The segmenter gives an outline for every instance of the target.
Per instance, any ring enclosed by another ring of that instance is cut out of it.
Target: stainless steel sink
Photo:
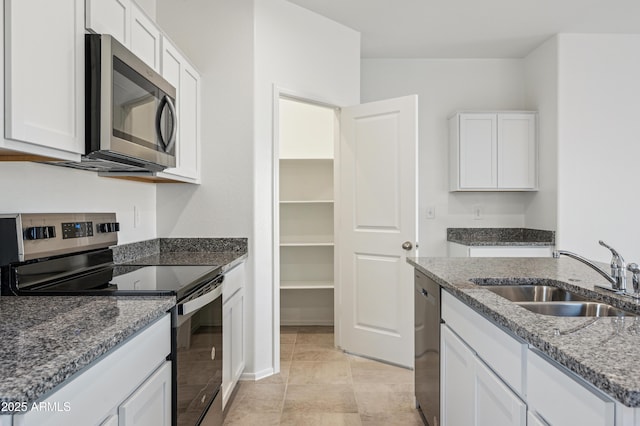
[[[540,280],[532,279],[519,285],[502,285],[501,279],[476,279],[475,282],[484,288],[533,312],[544,315],[568,317],[591,317],[614,316],[637,316],[635,314],[625,311],[605,303],[595,301],[589,298],[549,284],[555,284],[548,280]]]
[[[584,316],[591,317],[614,316],[636,316],[635,314],[616,308],[607,304],[596,302],[519,302],[517,304],[533,312],[545,315],[572,317]]]
[[[495,293],[513,302],[539,302],[562,301],[588,301],[589,299],[585,297],[560,288],[544,285],[501,285],[497,286],[487,286],[486,289]]]

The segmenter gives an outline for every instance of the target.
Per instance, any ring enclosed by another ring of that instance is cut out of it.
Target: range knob
[[[36,227],[31,227],[25,228],[24,233],[24,239],[29,240],[36,240],[54,238],[56,235],[54,226],[40,226]]]
[[[100,233],[108,233],[117,232],[120,230],[118,222],[113,222],[111,223],[101,223],[97,225],[97,232]]]

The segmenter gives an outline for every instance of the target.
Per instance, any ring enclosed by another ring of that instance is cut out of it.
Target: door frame
[[[340,139],[339,114],[341,107],[321,96],[309,92],[291,89],[273,84],[272,107],[272,199],[272,254],[273,309],[272,316],[273,374],[280,373],[280,240],[279,185],[279,146],[280,130],[279,126],[280,116],[279,99],[284,98],[294,100],[309,104],[333,109],[335,113],[334,140],[334,274],[334,333],[336,345],[340,341],[339,330],[335,323],[339,312],[339,302],[336,291],[337,282],[336,278],[339,277],[340,266],[336,248],[339,243],[339,237],[335,231],[340,226],[336,214],[339,210],[338,197],[336,192],[336,182],[339,182],[339,154]]]

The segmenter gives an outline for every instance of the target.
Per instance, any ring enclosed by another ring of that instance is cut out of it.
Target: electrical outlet
[[[139,209],[135,204],[133,207],[133,227],[136,228],[139,226],[140,222],[140,213]]]
[[[483,206],[478,204],[479,205],[473,205],[472,208],[472,218],[475,220],[481,220],[483,217]]]
[[[431,206],[427,206],[426,211],[426,219],[435,219],[435,211],[436,209],[434,205],[429,205]]]

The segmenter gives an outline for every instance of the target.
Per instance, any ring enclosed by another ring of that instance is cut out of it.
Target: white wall
[[[558,163],[557,155],[558,133],[558,41],[557,37],[552,37],[532,52],[524,59],[525,75],[525,108],[533,110],[537,110],[539,118],[538,129],[539,187],[539,191],[533,194],[526,208],[525,224],[527,228],[557,230],[557,219],[558,193],[557,189]]]
[[[256,376],[268,374],[270,369],[279,361],[273,358],[272,332],[280,314],[278,302],[278,284],[273,281],[273,265],[274,261],[272,228],[273,220],[273,123],[274,85],[304,95],[338,106],[344,106],[359,103],[360,57],[360,40],[359,33],[283,0],[256,1],[255,8],[255,52],[256,56],[255,93],[255,149],[254,153],[255,175],[254,246],[255,254],[255,333],[257,358],[254,367]]]
[[[637,195],[640,149],[640,35],[602,35],[564,34],[559,36],[558,125],[558,247],[577,252],[593,260],[609,261],[610,253],[596,243],[600,239],[616,247],[628,262],[640,260],[640,227],[638,223],[640,199]]]
[[[158,235],[163,236],[244,236],[249,237],[249,248],[247,296],[247,363],[245,378],[255,378],[270,374],[274,367],[273,325],[279,314],[277,300],[278,285],[273,282],[273,237],[272,232],[273,190],[273,84],[301,93],[320,98],[336,105],[355,104],[359,99],[359,34],[306,10],[282,0],[218,2],[203,0],[180,2],[172,0],[158,0],[156,13],[161,26],[197,66],[203,77],[203,165],[202,184],[198,187],[186,185],[166,185],[158,188]]]
[[[24,162],[0,162],[0,213],[47,212],[115,212],[121,227],[118,237],[120,243],[127,243],[156,237],[156,201],[154,184],[127,181],[116,179],[98,177],[95,172],[77,170],[49,165]],[[138,227],[134,227],[134,205],[140,212],[140,223]]]
[[[428,59],[363,59],[362,64],[362,101],[366,102],[418,93],[419,99],[419,237],[421,256],[446,256],[446,227],[520,227],[524,225],[524,212],[531,195],[526,193],[450,193],[448,189],[448,130],[447,117],[456,110],[524,109],[524,70],[522,60],[470,59],[466,60]],[[482,206],[483,220],[472,220],[472,206],[477,204]],[[435,206],[435,219],[426,219],[427,206]]]

